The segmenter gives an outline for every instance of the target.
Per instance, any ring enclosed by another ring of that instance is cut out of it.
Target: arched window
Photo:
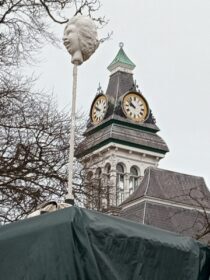
[[[122,203],[124,199],[124,188],[125,174],[124,167],[122,163],[118,163],[116,167],[117,174],[116,179],[116,204],[118,205]]]
[[[88,182],[92,180],[93,174],[92,170],[91,172],[90,170],[87,174],[87,178],[86,176]]]
[[[112,164],[108,163],[105,165],[103,177],[104,178],[103,187],[103,196],[104,198],[102,202],[103,204],[103,208],[108,208],[110,206],[111,194],[110,175],[111,169],[111,165]]]
[[[100,167],[99,166],[96,170],[96,177],[98,180],[101,176],[101,174],[102,172]]]
[[[129,187],[129,194],[130,194],[138,187],[139,179],[139,175],[138,168],[136,166],[132,166],[130,169]]]
[[[105,166],[105,173],[108,174],[109,174],[111,170],[111,166],[110,163],[107,163]]]
[[[102,169],[99,167],[98,167],[95,172],[94,185],[93,187],[92,200],[93,209],[99,211],[101,210],[102,193]]]
[[[105,185],[108,185],[109,184],[110,176],[111,167],[110,163],[108,163],[105,165],[104,172],[105,170],[104,175],[104,181]]]

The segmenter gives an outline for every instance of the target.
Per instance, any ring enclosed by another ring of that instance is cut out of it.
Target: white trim
[[[100,153],[98,152],[103,152],[103,151],[108,149],[108,148],[112,147],[116,148],[117,147],[121,149],[130,152],[128,151],[137,152],[135,153],[144,155],[143,154],[151,156],[159,157],[161,159],[162,157],[163,159],[165,155],[155,152],[148,151],[143,149],[131,147],[116,143],[112,142],[113,143],[109,143],[102,147],[92,152],[91,155],[94,155]],[[88,157],[88,155],[87,155],[83,157]]]
[[[135,162],[136,163],[141,163],[148,164],[154,166],[155,166],[155,163],[157,163],[151,160],[136,159],[132,157],[127,157],[123,155],[119,154],[116,154],[117,158],[128,161],[131,160]]]
[[[148,190],[149,185],[150,177],[151,170],[149,168],[148,181],[147,179],[147,184],[144,195],[146,195]]]
[[[143,225],[145,223],[146,209],[146,200],[145,203],[144,207],[143,220]]]
[[[140,198],[133,202],[129,203],[126,205],[122,205],[122,208],[123,210],[140,203],[146,202],[150,202],[162,205],[170,206],[185,209],[192,210],[196,210],[202,212],[204,212],[203,208],[199,206],[191,206],[186,204],[173,201],[169,200],[159,199],[161,198],[156,198],[148,196],[147,196]],[[209,213],[210,215],[210,208],[205,209],[206,213]]]
[[[135,68],[131,69],[127,68],[128,67],[123,67],[123,64],[118,63],[118,65],[117,65],[112,69],[107,69],[111,72],[110,76],[119,71],[126,73],[133,74],[133,71],[131,71]]]

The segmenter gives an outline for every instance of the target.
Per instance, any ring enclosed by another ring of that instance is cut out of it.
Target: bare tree
[[[172,199],[176,201],[177,199],[183,201],[185,204],[190,206],[190,208],[179,208],[175,211],[169,212],[168,214],[168,218],[172,224],[175,223],[176,225],[176,232],[186,235],[189,235],[196,239],[204,242],[210,244],[210,196],[208,191],[206,188],[200,189],[202,188],[193,187],[185,190],[182,195],[172,197]]]
[[[108,172],[100,168],[83,166],[77,161],[77,168],[75,169],[74,186],[74,192],[77,196],[77,201],[81,201],[79,203],[87,208],[103,212],[108,212],[113,204],[115,196],[114,189],[114,185],[110,177],[110,169]],[[78,146],[81,147],[81,144]]]
[[[50,199],[62,199],[66,190],[67,182],[69,138],[70,122],[68,113],[64,112],[59,112],[55,103],[52,97],[31,91],[31,81],[20,78],[15,80],[5,78],[1,81],[0,88],[0,186],[0,222],[10,222],[18,219],[30,212],[39,204]],[[76,143],[79,142],[84,125],[84,120],[81,115],[77,123]]]
[[[0,2],[0,67],[15,65],[21,62],[23,60],[21,59],[28,60],[32,58],[34,52],[39,51],[41,45],[47,41],[56,44],[58,41],[53,31],[53,27],[52,23],[57,24],[65,24],[70,16],[67,12],[71,12],[72,16],[79,13],[87,14],[97,21],[100,26],[106,23],[105,17],[94,17],[94,14],[99,10],[101,5],[99,0],[5,0]]]
[[[0,0],[0,223],[10,222],[18,219],[29,213],[39,204],[46,200],[63,198],[63,194],[66,192],[70,121],[69,114],[58,110],[53,98],[33,91],[31,87],[33,80],[16,74],[20,70],[19,66],[23,62],[30,62],[46,41],[56,45],[58,41],[53,31],[54,24],[65,24],[71,16],[78,14],[85,14],[90,16],[101,26],[106,23],[105,17],[96,16],[101,4],[99,0]],[[74,194],[77,201],[81,201],[81,194],[85,192],[81,184],[82,180],[75,178],[76,186]],[[76,134],[78,144],[84,124],[84,120],[81,116]]]

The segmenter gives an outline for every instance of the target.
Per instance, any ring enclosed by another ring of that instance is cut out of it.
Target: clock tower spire
[[[112,206],[118,206],[137,188],[144,175],[145,169],[150,166],[157,167],[159,162],[169,150],[163,139],[157,134],[159,130],[157,126],[149,105],[146,99],[138,89],[133,78],[133,72],[135,65],[128,57],[123,49],[123,43],[120,43],[120,48],[114,60],[109,64],[108,69],[111,73],[107,89],[105,94],[100,90],[93,100],[90,111],[90,116],[85,133],[84,132],[85,139],[79,146],[77,150],[76,155],[83,165],[87,176],[86,182],[92,185],[92,193],[96,187],[95,183],[99,181],[99,189],[103,189],[98,197],[97,208],[93,202],[88,202],[89,205],[98,210]]]
[[[136,65],[131,61],[125,53],[123,49],[124,44],[121,42],[120,41],[119,46],[120,48],[115,58],[114,59],[107,68],[111,73],[112,74],[113,74],[118,71],[126,72],[128,73],[132,73],[132,69],[133,71]]]

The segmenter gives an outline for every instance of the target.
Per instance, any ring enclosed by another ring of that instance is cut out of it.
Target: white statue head
[[[74,64],[79,65],[81,64],[89,58],[95,51],[98,47],[99,45],[99,41],[97,37],[97,31],[96,27],[94,23],[90,17],[81,15],[77,15],[70,19],[65,27],[63,41],[65,46],[72,57],[71,62]]]

